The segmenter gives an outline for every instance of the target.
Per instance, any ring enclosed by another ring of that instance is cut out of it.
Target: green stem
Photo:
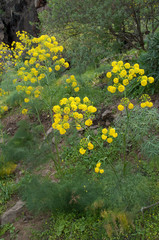
[[[117,179],[119,180],[117,173],[112,163],[105,157],[104,159],[106,159],[111,167]],[[106,152],[104,151],[102,146],[100,145],[98,141],[93,138],[93,137],[89,135],[89,137],[93,139],[98,145],[101,149],[104,154]]]
[[[123,173],[124,177],[126,173],[127,159],[126,153],[127,145],[127,136],[129,121],[129,115],[128,108],[126,105],[126,114],[127,118],[125,131],[123,137],[123,144],[124,146],[123,148],[124,160]]]
[[[56,169],[57,171],[58,169],[61,175],[60,159],[58,148],[56,139],[55,141],[55,145],[56,151],[58,162],[53,159]],[[35,105],[35,107],[36,111],[38,120],[43,129],[44,135],[46,140],[47,140],[48,142],[47,138],[44,128],[43,124],[42,124],[38,110],[36,107]],[[51,146],[50,145],[48,141],[49,146],[50,146],[51,152],[52,152]]]

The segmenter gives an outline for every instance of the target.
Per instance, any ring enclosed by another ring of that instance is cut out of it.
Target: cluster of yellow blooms
[[[23,91],[25,93],[24,96],[25,96],[24,98],[24,102],[27,103],[31,101],[29,100],[33,100],[35,98],[39,98],[41,94],[41,92],[43,88],[44,87],[39,86],[35,87],[30,86],[26,87],[28,86],[17,85],[16,88],[17,92]],[[22,114],[26,115],[28,111],[28,109],[23,109],[22,112]]]
[[[77,81],[78,80],[76,80],[74,75],[71,75],[69,79],[68,77],[66,80],[66,83],[70,85],[74,90],[76,92],[77,92],[79,91],[79,87]]]
[[[115,129],[111,127],[107,128],[109,129],[104,128],[103,130],[102,128],[102,135],[101,137],[104,141],[105,139],[108,143],[112,143],[114,137],[115,139],[118,135],[118,133],[116,133]]]
[[[0,114],[3,114],[4,112],[8,111],[8,107],[5,105],[3,106],[1,106],[0,109]],[[0,97],[4,96],[5,95],[9,93],[7,92],[5,92],[1,87],[0,89]],[[1,118],[1,115],[0,116]]]
[[[9,45],[5,44],[6,43],[1,43],[0,46],[0,73],[4,72],[3,71],[4,68],[5,70],[5,66],[8,66],[9,68],[8,60],[9,62],[12,57],[11,52],[9,48]]]
[[[65,98],[61,99],[59,105],[55,105],[53,108],[54,115],[53,116],[54,122],[52,125],[53,129],[57,129],[62,135],[66,133],[66,130],[70,128],[70,124],[69,123],[71,119],[75,121],[76,129],[79,130],[81,129],[82,125],[90,126],[93,124],[92,120],[94,116],[94,114],[97,110],[93,105],[92,107],[91,102],[88,98],[88,97],[83,98],[83,104],[79,97],[68,97],[70,98]]]
[[[131,110],[132,109],[134,108],[133,102],[132,104],[128,98],[122,98],[121,100],[121,104],[118,105],[118,109],[119,111],[123,111],[125,107],[126,107]]]
[[[152,107],[153,106],[153,102],[152,104],[151,99],[149,95],[147,94],[143,94],[140,99],[141,99],[142,102],[141,102],[140,106],[143,108],[148,107]]]
[[[96,173],[102,173],[100,174],[104,173],[104,169],[100,169],[101,165],[101,163],[99,161],[96,165],[95,170]]]
[[[79,150],[80,154],[84,155],[86,153],[87,149],[90,150],[94,149],[94,145],[90,142],[88,138],[83,138],[82,140],[81,138],[80,145],[80,149]]]
[[[7,94],[9,93],[7,92],[1,88],[0,89],[0,97]]]
[[[65,61],[65,59],[60,57],[63,50],[63,46],[58,46],[58,42],[57,42],[55,37],[50,37],[47,35],[43,35],[38,38],[34,38],[32,39],[28,36],[26,32],[21,32],[23,33],[18,32],[17,35],[21,42],[13,42],[11,48],[15,61],[16,68],[18,68],[17,73],[19,79],[14,79],[12,82],[17,85],[16,88],[17,91],[24,91],[26,95],[24,98],[24,102],[27,103],[33,98],[38,98],[41,94],[42,89],[40,81],[43,80],[42,84],[48,84],[48,77],[50,73],[54,70],[59,71],[62,67],[67,68],[69,67],[69,63]],[[18,64],[22,55],[23,53],[24,65]],[[22,112],[23,114],[27,114],[28,109],[23,109]],[[17,84],[20,80],[21,84]]]
[[[0,177],[3,177],[11,175],[15,170],[17,166],[16,164],[9,162],[3,167],[3,165],[0,170]]]
[[[155,82],[153,77],[148,77],[145,75],[144,74],[144,69],[140,69],[139,66],[139,64],[134,64],[132,67],[129,63],[125,63],[124,65],[123,61],[118,61],[120,62],[113,61],[111,65],[113,67],[111,72],[107,72],[106,77],[110,79],[110,78],[113,79],[113,85],[108,86],[107,90],[112,93],[115,93],[117,89],[120,92],[124,92],[124,91],[126,87],[132,80],[137,78],[137,81],[141,81],[140,82],[142,86],[146,86],[148,82],[151,83]]]

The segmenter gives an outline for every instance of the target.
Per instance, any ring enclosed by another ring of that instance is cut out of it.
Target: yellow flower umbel
[[[86,153],[87,149],[91,151],[92,150],[94,149],[94,145],[90,142],[88,138],[82,138],[80,142],[80,147],[79,151],[81,155],[82,153],[82,155]]]
[[[97,110],[91,103],[91,102],[87,97],[83,98],[83,104],[79,97],[68,97],[70,98],[65,98],[61,99],[59,105],[55,105],[53,108],[54,115],[53,116],[54,122],[52,125],[53,128],[58,130],[61,133],[60,129],[63,128],[66,130],[71,127],[69,123],[68,125],[68,121],[74,121],[76,126],[76,129],[80,131],[81,127],[91,126],[93,123],[92,119],[94,118],[94,114]],[[89,148],[93,147],[90,144]],[[66,132],[62,134],[64,134],[67,132],[65,131]]]
[[[151,99],[149,95],[148,94],[144,94],[140,97],[141,103],[140,104],[141,108],[149,107],[149,108],[153,107],[153,102],[152,104]]]
[[[100,169],[101,163],[99,161],[96,165],[95,170],[94,168],[95,172],[95,173],[99,173],[103,174],[104,173],[104,169]]]
[[[78,85],[77,81],[74,75],[71,75],[69,79],[68,77],[66,80],[67,85],[69,85],[69,87],[74,89],[75,92],[78,92],[80,89]]]
[[[122,98],[120,102],[121,102],[118,106],[118,110],[121,111],[122,111],[126,108],[131,110],[132,109],[134,108],[133,102],[132,104],[128,98]]]
[[[113,61],[111,65],[112,65],[112,69],[111,72],[107,72],[106,77],[109,79],[110,83],[107,89],[109,92],[114,93],[118,90],[121,93],[125,93],[126,89],[129,84],[129,83],[133,81],[134,84],[136,84],[136,81],[140,82],[143,87],[145,87],[148,83],[152,83],[154,82],[154,78],[152,77],[148,77],[145,75],[144,74],[144,70],[142,69],[140,69],[139,64],[135,63],[132,67],[129,62],[124,64],[123,61],[118,61],[120,62]],[[118,109],[121,111],[124,109],[120,105]],[[132,106],[133,105],[130,105],[130,110]],[[111,85],[112,82],[113,85]],[[123,95],[126,96],[126,95],[127,94]]]
[[[101,138],[105,141],[105,139],[108,143],[112,143],[114,137],[115,139],[118,135],[116,131],[115,132],[115,128],[109,127],[109,129],[104,128],[103,130],[102,128],[102,134]]]

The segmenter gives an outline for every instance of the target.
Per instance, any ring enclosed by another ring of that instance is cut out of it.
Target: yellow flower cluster
[[[95,170],[96,173],[100,173],[103,174],[104,173],[104,169],[100,169],[101,165],[101,163],[99,161],[96,165]]]
[[[79,151],[81,155],[84,155],[86,153],[87,149],[89,150],[93,150],[94,149],[94,145],[90,142],[88,138],[84,138],[82,139],[81,139],[80,143],[80,147]]]
[[[23,115],[26,115],[28,111],[28,109],[23,109],[22,112]]]
[[[105,139],[108,143],[112,143],[114,137],[115,139],[118,135],[118,134],[115,130],[114,128],[110,127],[108,129],[104,128],[103,130],[102,128],[102,135],[101,137],[104,141]]]
[[[2,42],[0,45],[0,73],[2,73],[6,66],[7,67],[9,68],[9,65],[11,64],[9,64],[12,58],[12,56],[9,45],[6,44]]]
[[[141,84],[142,86],[146,86],[148,82],[151,83],[155,82],[154,81],[154,78],[152,77],[142,76],[141,79]]]
[[[143,94],[140,99],[141,99],[141,105],[140,103],[141,108],[150,107],[148,108],[153,107],[153,102],[152,104],[151,99],[149,95],[147,94]]]
[[[94,114],[97,110],[94,106],[91,105],[91,102],[87,97],[83,98],[83,104],[79,97],[68,97],[70,98],[65,98],[61,99],[59,105],[55,105],[52,110],[53,110],[54,114],[53,116],[54,122],[52,125],[53,129],[57,129],[62,135],[66,133],[66,130],[70,128],[70,126],[69,122],[72,120],[74,120],[75,121],[76,129],[79,130],[85,125],[87,126],[91,126],[93,122],[92,121]]]
[[[77,81],[78,80],[76,80],[74,75],[71,75],[69,79],[68,77],[66,80],[66,83],[70,85],[74,90],[76,92],[77,92],[79,91],[79,87]]]
[[[8,92],[4,91],[1,87],[0,90],[0,97],[4,95],[8,94]]]
[[[2,115],[3,114],[5,114],[3,113],[8,111],[8,106],[4,105],[6,106],[1,106],[0,109],[0,119]]]
[[[123,98],[122,97],[121,102],[118,106],[118,110],[121,111],[123,111],[125,107],[131,110],[132,109],[134,108],[133,102],[132,104],[128,98]]]
[[[8,176],[14,172],[17,166],[16,164],[9,162],[7,164],[0,169],[0,177],[4,177],[4,176],[8,175]]]
[[[144,69],[140,69],[139,66],[139,64],[134,64],[132,67],[129,63],[125,63],[124,65],[123,61],[118,61],[120,62],[113,61],[112,64],[112,70],[111,72],[107,72],[106,77],[113,80],[113,85],[108,86],[107,90],[112,93],[114,93],[118,90],[120,92],[124,92],[126,88],[126,87],[132,80],[137,78],[141,83],[142,86],[146,86],[148,82],[151,83],[155,82],[153,77],[148,77],[144,75]]]

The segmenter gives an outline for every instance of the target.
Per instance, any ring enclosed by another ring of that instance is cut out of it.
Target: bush
[[[150,86],[149,85],[149,90],[153,95],[155,92],[159,92],[159,32],[158,32],[153,36],[151,36],[149,37],[147,42],[148,46],[147,52],[141,54],[140,58],[139,56],[139,61],[144,69],[145,69],[146,74],[149,76],[151,75],[152,76],[155,78],[155,82],[154,85]]]

